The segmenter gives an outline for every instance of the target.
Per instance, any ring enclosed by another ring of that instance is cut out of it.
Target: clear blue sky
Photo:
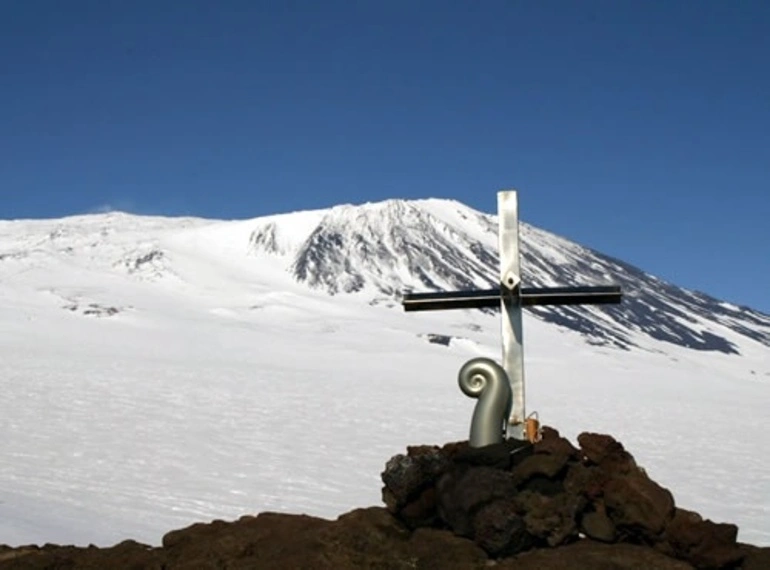
[[[592,1],[236,0],[6,0],[0,4],[0,218],[55,217],[108,207],[142,213],[232,218],[393,198],[445,197],[491,212],[498,189],[517,187],[524,220],[615,256],[676,283],[770,312],[770,3],[765,0]]]

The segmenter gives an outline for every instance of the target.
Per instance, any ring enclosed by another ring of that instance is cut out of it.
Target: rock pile
[[[676,508],[672,494],[651,479],[619,442],[607,435],[584,433],[578,437],[579,450],[552,428],[544,428],[542,440],[532,446],[512,440],[478,449],[471,448],[464,442],[438,447],[421,446],[408,448],[408,454],[392,457],[382,476],[384,481],[383,498],[389,511],[409,528],[448,528],[456,535],[470,539],[492,558],[504,558],[537,548],[552,548],[574,543],[584,538],[611,545],[625,544],[644,547],[697,568],[737,568],[744,562],[747,550],[737,543],[737,528],[734,524],[714,523],[693,512]]]
[[[698,514],[676,508],[671,493],[651,480],[617,441],[606,435],[581,434],[578,449],[552,429],[545,429],[543,440],[532,446],[509,442],[480,449],[469,448],[466,441],[438,447],[416,446],[388,461],[383,475],[385,508],[376,507],[354,510],[333,521],[302,515],[264,513],[230,522],[199,523],[164,535],[162,547],[152,547],[128,540],[110,548],[45,545],[13,548],[0,546],[0,570],[101,569],[318,569],[376,568],[381,569],[443,569],[553,570],[578,569],[605,570],[770,569],[770,549],[736,543],[737,527],[703,520]]]

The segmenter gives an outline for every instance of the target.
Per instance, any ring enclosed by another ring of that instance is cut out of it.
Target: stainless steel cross
[[[515,191],[503,191],[498,194],[500,276],[500,289],[404,294],[402,305],[406,311],[413,311],[500,307],[502,314],[502,366],[508,376],[513,396],[513,401],[507,427],[507,436],[522,440],[526,438],[525,429],[526,417],[522,333],[522,307],[537,305],[614,304],[621,302],[622,294],[619,286],[594,286],[527,288],[521,286],[518,212],[517,195]]]

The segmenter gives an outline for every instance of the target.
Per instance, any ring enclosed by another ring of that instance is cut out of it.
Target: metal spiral
[[[480,447],[504,441],[505,425],[512,406],[512,394],[510,384],[506,373],[502,367],[489,358],[474,358],[463,365],[458,375],[458,382],[462,392],[468,396],[479,400],[475,407],[471,424],[469,443],[471,447]]]

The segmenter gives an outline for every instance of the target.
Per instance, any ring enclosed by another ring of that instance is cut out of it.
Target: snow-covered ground
[[[60,220],[0,222],[0,543],[17,544],[46,542],[109,545],[129,537],[156,545],[166,531],[199,521],[271,510],[333,517],[352,508],[380,503],[380,474],[387,459],[409,445],[466,439],[474,401],[462,396],[456,380],[458,370],[469,357],[499,355],[499,317],[471,311],[407,314],[376,291],[332,295],[294,280],[280,251],[269,254],[253,249],[255,221],[221,222],[108,214]],[[622,350],[590,345],[577,333],[525,315],[527,407],[572,440],[582,431],[608,432],[620,439],[654,479],[671,489],[679,505],[716,520],[739,524],[739,540],[770,546],[770,425],[766,420],[770,389],[770,348],[758,342],[735,338],[741,355],[698,351],[639,337],[640,349]],[[306,213],[283,225],[276,248],[291,249],[294,238],[318,220],[316,213]],[[431,333],[454,336],[448,347],[427,342]]]

